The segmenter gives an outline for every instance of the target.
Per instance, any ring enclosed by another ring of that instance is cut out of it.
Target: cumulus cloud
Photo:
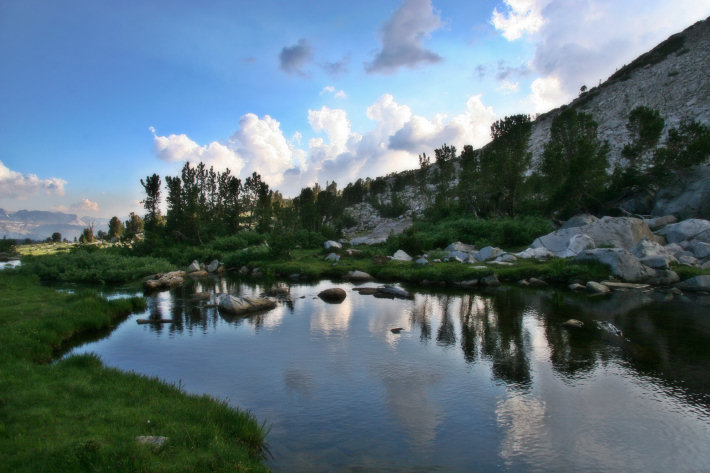
[[[327,86],[326,86],[321,90],[320,95],[329,94],[331,94],[334,98],[339,99],[343,99],[347,98],[347,94],[342,89],[340,90],[336,90],[335,86],[329,85]]]
[[[64,195],[64,190],[65,180],[59,178],[53,177],[46,179],[40,179],[36,174],[24,174],[11,170],[0,161],[0,197],[8,197],[20,200],[23,200],[39,192],[43,192],[48,195]]]
[[[434,11],[430,0],[405,0],[382,27],[382,48],[376,55],[372,62],[366,64],[366,72],[376,72],[391,73],[404,66],[412,68],[421,64],[436,63],[443,60],[439,55],[423,47],[422,41],[443,25],[438,13]]]
[[[312,46],[310,44],[305,38],[301,38],[296,45],[284,47],[279,54],[280,66],[282,70],[288,73],[293,73],[301,75],[306,75],[302,69],[302,68],[312,60],[313,56]]]
[[[71,206],[71,210],[79,212],[99,212],[99,203],[91,201],[87,198],[84,198]]]
[[[206,145],[199,145],[192,140],[185,134],[172,134],[168,136],[161,136],[157,135],[155,129],[151,126],[151,131],[154,137],[154,145],[157,157],[167,162],[203,162],[218,169],[224,169],[228,168],[238,174],[244,166],[244,160],[236,153],[226,145],[215,141]]]
[[[494,27],[502,32],[503,36],[510,41],[518,39],[526,33],[533,33],[539,30],[544,23],[541,11],[545,2],[538,0],[504,0],[508,8],[507,12],[502,13],[494,8],[491,20]]]
[[[529,98],[538,112],[549,110],[541,107],[545,104],[551,108],[563,104],[576,96],[581,85],[593,85],[608,78],[620,65],[631,61],[671,35],[687,27],[692,22],[706,18],[710,12],[710,4],[693,0],[677,0],[673,2],[649,2],[645,0],[629,0],[622,2],[610,0],[505,0],[505,11],[493,10],[491,21],[506,39],[513,41],[524,37],[533,45],[535,53],[528,67],[540,78],[532,83],[535,87]]]
[[[520,89],[519,82],[512,82],[507,80],[503,80],[501,84],[497,89],[501,91],[505,94],[517,93]]]

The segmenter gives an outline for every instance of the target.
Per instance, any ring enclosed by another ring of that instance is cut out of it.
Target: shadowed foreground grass
[[[189,395],[177,387],[168,385],[157,380],[104,367],[96,357],[91,355],[74,356],[53,364],[47,364],[54,354],[74,336],[103,329],[124,319],[131,312],[146,304],[142,298],[108,301],[89,291],[72,294],[59,293],[37,284],[36,277],[0,274],[0,292],[2,299],[0,310],[0,472],[208,472],[269,471],[263,464],[266,429],[258,424],[250,414],[237,411],[209,397]],[[167,436],[170,440],[158,450],[137,444],[136,437],[143,435]]]

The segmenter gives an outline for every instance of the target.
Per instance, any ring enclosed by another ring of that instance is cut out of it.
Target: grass
[[[205,396],[186,395],[179,387],[168,385],[157,380],[104,367],[96,357],[91,355],[73,356],[52,364],[47,363],[58,351],[77,336],[107,328],[124,319],[131,311],[144,307],[145,299],[137,298],[107,301],[89,290],[67,295],[38,285],[36,277],[0,273],[0,291],[4,298],[0,310],[0,472],[205,472],[269,471],[263,464],[266,429],[249,414],[232,409],[224,403]],[[156,435],[169,437],[168,442],[158,450],[137,444],[136,436]]]
[[[78,244],[65,242],[49,243],[40,243],[17,245],[17,252],[22,256],[31,256],[48,255],[67,252],[76,247]]]

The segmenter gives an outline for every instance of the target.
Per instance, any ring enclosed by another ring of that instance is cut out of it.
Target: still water
[[[417,292],[414,300],[382,299],[352,291],[352,284],[326,281],[313,285],[292,284],[275,310],[245,318],[227,316],[191,298],[195,290],[255,296],[270,288],[221,279],[150,296],[146,313],[133,315],[105,338],[76,348],[72,353],[95,352],[109,365],[179,383],[187,392],[206,393],[252,412],[272,428],[267,439],[274,457],[268,462],[276,472],[573,472],[710,472],[710,300],[707,296],[677,297],[635,292],[595,298],[552,290],[502,288],[489,292]],[[314,296],[327,287],[345,288],[348,297],[340,304],[329,304]],[[172,325],[137,325],[136,318],[172,318]],[[586,323],[583,329],[567,330],[560,325],[571,316]]]

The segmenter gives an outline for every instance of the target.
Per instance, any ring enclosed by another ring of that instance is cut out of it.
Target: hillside
[[[69,214],[61,212],[20,210],[16,212],[10,212],[0,208],[0,237],[22,240],[22,239],[43,240],[49,237],[55,232],[61,233],[62,237],[70,241],[81,234],[83,229],[93,224],[95,233],[100,230],[108,231],[108,219],[91,217],[80,217],[75,214]]]

